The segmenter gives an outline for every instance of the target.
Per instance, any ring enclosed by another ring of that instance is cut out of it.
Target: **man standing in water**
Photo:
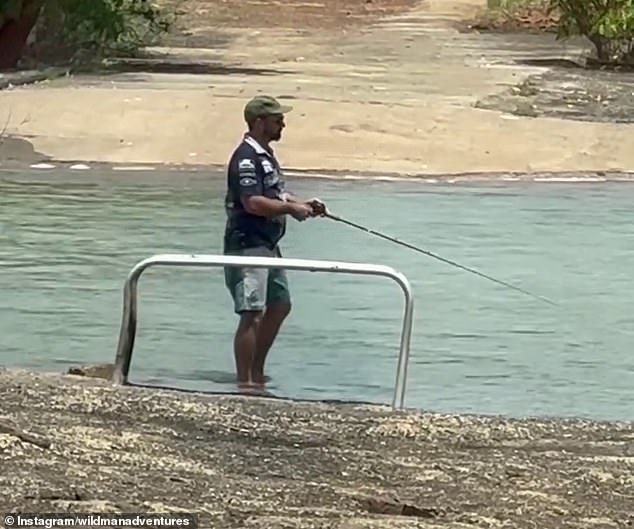
[[[325,214],[325,205],[317,199],[302,201],[285,191],[280,166],[269,143],[279,141],[285,125],[284,116],[292,107],[282,105],[271,96],[257,96],[248,102],[244,109],[244,117],[249,130],[230,158],[227,175],[227,192],[225,202],[227,217],[224,239],[224,254],[270,257],[281,257],[279,243],[286,231],[286,214],[300,221]],[[283,323],[291,309],[291,299],[286,274],[283,269],[273,269],[242,267],[225,267],[225,282],[234,302],[234,310],[240,317],[234,340],[234,351],[239,389],[263,387],[265,381],[264,368],[266,357]]]

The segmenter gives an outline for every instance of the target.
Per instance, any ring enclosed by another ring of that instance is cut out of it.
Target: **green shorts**
[[[282,269],[272,268],[272,269],[228,266],[224,267],[225,283],[230,292],[234,302],[234,311],[238,314],[248,311],[263,311],[267,305],[280,304],[290,304],[291,300],[286,272]],[[239,255],[265,257],[282,257],[278,249],[270,250],[265,247],[256,247],[227,253],[231,255]]]

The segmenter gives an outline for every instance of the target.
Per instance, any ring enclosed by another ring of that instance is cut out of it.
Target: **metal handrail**
[[[129,273],[124,286],[124,295],[123,314],[112,380],[116,384],[127,384],[137,325],[137,289],[139,278],[146,269],[155,265],[208,267],[231,266],[247,266],[257,268],[278,268],[316,272],[346,273],[389,277],[398,283],[404,293],[405,303],[398,361],[392,406],[396,409],[397,401],[401,410],[404,405],[405,392],[411,339],[414,301],[411,286],[406,276],[390,267],[382,265],[316,260],[267,257],[218,255],[158,254],[137,263]]]

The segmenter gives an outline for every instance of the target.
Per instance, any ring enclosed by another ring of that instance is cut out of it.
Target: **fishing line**
[[[429,251],[400,240],[394,237],[384,234],[325,211],[323,215],[331,220],[345,224],[370,234],[403,246],[448,264],[484,278],[510,289],[514,290],[541,301],[553,306],[559,306],[559,304],[546,297],[536,294],[504,281],[495,278],[479,271],[443,257]]]
[[[500,280],[424,249],[343,218],[328,212],[323,205],[319,214],[334,221],[342,223],[362,231],[413,250],[496,283],[505,287],[519,292],[543,302],[561,309],[567,308],[561,303],[554,301],[546,297],[528,291],[504,281]],[[573,342],[568,342],[566,346],[582,346],[578,338],[580,334],[584,334],[592,329],[597,332],[614,334],[614,328],[598,321],[596,312],[591,315],[576,312],[570,307],[563,312],[567,315],[568,323],[574,325],[574,329],[568,330],[574,334]],[[592,333],[587,333],[586,338],[590,343],[585,345],[597,345],[596,336],[589,337]]]

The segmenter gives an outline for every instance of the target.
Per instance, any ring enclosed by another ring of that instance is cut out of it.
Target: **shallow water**
[[[416,302],[406,406],[444,411],[525,415],[560,415],[632,419],[634,415],[634,300],[631,277],[634,266],[634,233],[630,216],[634,190],[631,183],[546,183],[522,182],[463,184],[289,180],[297,194],[323,197],[335,213],[407,241],[561,303],[555,308],[407,249],[324,219],[291,224],[283,247],[285,256],[382,263],[406,273],[413,287]],[[157,253],[218,253],[224,220],[222,179],[200,173],[48,172],[1,173],[0,177],[1,231],[0,365],[62,371],[74,364],[114,361],[121,315],[123,282],[135,262]],[[280,396],[316,399],[345,399],[389,403],[392,398],[403,304],[399,287],[388,279],[336,274],[289,272],[295,307],[267,363],[273,392]],[[139,324],[130,377],[132,381],[204,390],[233,391],[232,337],[236,321],[220,269],[150,268],[140,280]]]

